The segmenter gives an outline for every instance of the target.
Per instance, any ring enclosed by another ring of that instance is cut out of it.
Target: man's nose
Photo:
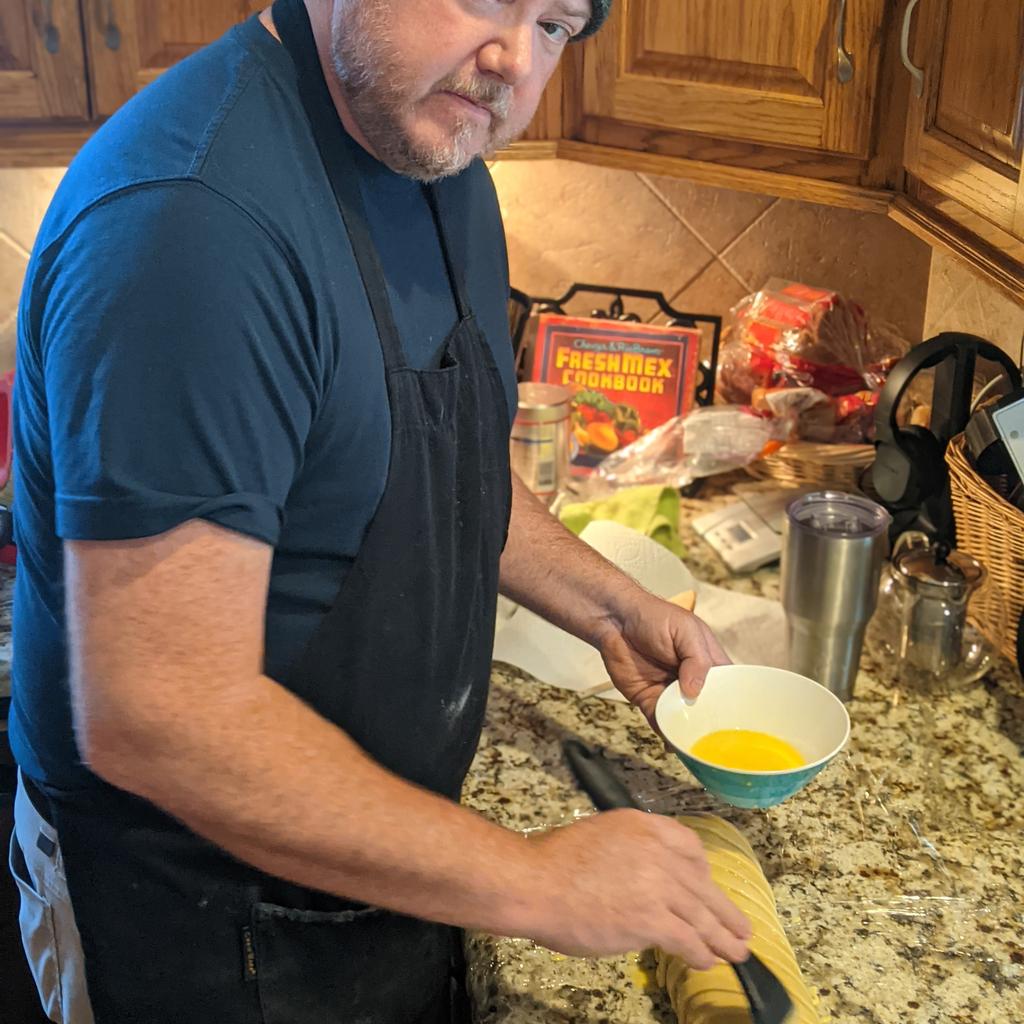
[[[526,22],[506,27],[480,50],[478,56],[478,66],[481,72],[497,76],[508,85],[514,86],[529,76],[532,69],[535,26]]]

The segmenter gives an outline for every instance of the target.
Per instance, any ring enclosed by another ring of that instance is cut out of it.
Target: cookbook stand
[[[696,405],[707,406],[713,403],[723,318],[714,315],[685,312],[672,307],[661,292],[650,290],[575,283],[559,298],[531,297],[513,288],[510,304],[510,323],[512,327],[516,366],[522,380],[529,368],[526,364],[525,328],[531,316],[544,313],[568,315],[565,306],[579,294],[593,294],[611,297],[607,309],[597,308],[591,310],[589,316],[599,319],[609,319],[628,322],[644,322],[642,317],[634,312],[626,310],[624,298],[652,301],[664,316],[668,318],[668,326],[699,329],[705,324],[711,331],[701,330],[706,340],[710,332],[710,353],[699,362],[695,397]]]

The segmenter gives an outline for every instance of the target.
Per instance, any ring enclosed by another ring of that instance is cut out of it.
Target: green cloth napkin
[[[647,485],[623,489],[607,498],[586,502],[566,504],[559,511],[560,521],[577,536],[591,521],[604,520],[614,521],[643,533],[679,557],[684,557],[686,552],[679,535],[680,500],[678,490],[658,485]]]

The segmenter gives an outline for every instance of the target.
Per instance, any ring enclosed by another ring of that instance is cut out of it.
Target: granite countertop
[[[0,562],[0,770],[12,771],[14,763],[7,736],[7,724],[11,687],[12,627],[11,629],[15,570],[14,566]]]
[[[848,749],[798,796],[769,811],[741,811],[707,796],[631,707],[546,686],[509,667],[495,664],[486,728],[464,790],[465,802],[503,825],[521,830],[551,827],[594,811],[561,759],[560,742],[571,734],[606,749],[632,793],[653,810],[668,813],[710,810],[737,824],[752,842],[774,890],[785,928],[806,976],[835,1024],[1016,1024],[1024,1019],[1024,688],[1015,670],[1004,663],[973,688],[932,701],[934,726],[927,726],[918,703],[896,700],[874,651],[867,649],[850,709],[854,729]],[[468,940],[471,988],[479,1024],[675,1024],[666,997],[648,982],[646,955],[594,961],[563,957],[524,941],[473,935]],[[738,590],[777,598],[778,567],[735,578],[685,525],[689,566],[700,579]],[[9,691],[13,567],[0,564],[0,697]],[[931,800],[922,790],[923,760],[929,746],[940,754],[943,790]],[[684,512],[691,517],[730,499],[716,487],[704,501],[684,501]]]
[[[704,792],[629,706],[543,685],[515,669],[496,663],[486,727],[464,791],[465,802],[503,825],[521,830],[550,827],[594,811],[561,759],[560,741],[571,734],[604,748],[633,794],[653,810],[669,813],[710,810],[737,824],[749,838],[773,887],[784,925],[807,980],[820,996],[823,1019],[891,1024],[1010,1024],[1024,1019],[1024,689],[1015,669],[1003,663],[979,684],[930,701],[932,723],[919,702],[900,698],[885,677],[884,666],[870,647],[865,651],[850,710],[853,726],[850,745],[804,792],[768,811],[744,811],[721,804]],[[480,1024],[596,1024],[600,1022],[675,1023],[667,998],[648,981],[649,954],[596,961],[563,957],[524,941],[473,935],[467,941],[472,996]],[[735,578],[686,526],[687,562],[699,578],[738,590],[778,597],[778,567]],[[922,786],[929,749],[938,755],[942,787]],[[728,499],[720,493],[704,501],[684,501],[684,511],[692,516]]]
[[[15,570],[14,566],[0,563],[0,698],[7,698],[10,693],[11,655],[12,649],[11,618],[12,612]]]

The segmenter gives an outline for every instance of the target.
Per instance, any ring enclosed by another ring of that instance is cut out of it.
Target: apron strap
[[[274,25],[295,66],[300,97],[349,238],[380,338],[385,365],[388,370],[405,368],[406,360],[389,299],[384,274],[370,233],[366,211],[360,189],[358,171],[348,147],[349,143],[323,74],[308,13],[302,0],[275,0],[272,10]]]
[[[443,215],[444,195],[443,187],[436,184],[424,185],[424,189],[432,213],[452,293],[455,300],[460,321],[468,320],[472,316],[462,265],[455,262],[452,256],[451,245],[445,225],[447,222]]]

